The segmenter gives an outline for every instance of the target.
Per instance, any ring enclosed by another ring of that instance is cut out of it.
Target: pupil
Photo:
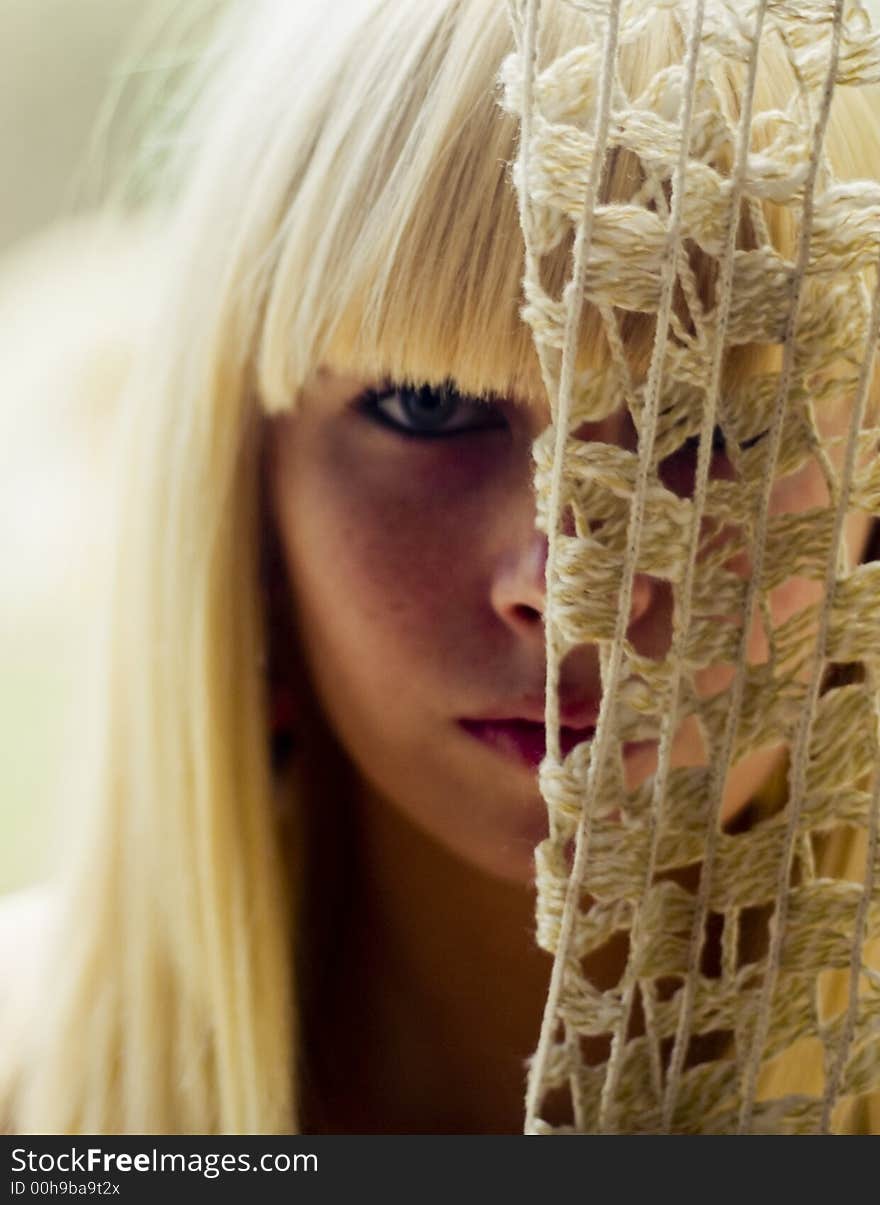
[[[409,388],[401,391],[401,399],[408,414],[424,426],[441,427],[455,409],[455,396],[448,390],[437,390],[427,385],[417,389]]]

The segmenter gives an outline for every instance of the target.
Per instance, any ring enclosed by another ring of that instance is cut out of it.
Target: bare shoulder
[[[57,913],[56,892],[52,886],[41,884],[0,896],[0,984],[4,985],[0,995],[0,1004],[8,1004],[13,1000],[27,994],[40,972],[51,930]]]

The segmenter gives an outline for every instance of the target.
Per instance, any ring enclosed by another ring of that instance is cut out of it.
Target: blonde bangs
[[[379,4],[353,27],[350,50],[333,63],[306,153],[279,149],[278,159],[300,164],[287,186],[288,207],[278,228],[255,357],[258,393],[270,413],[288,409],[318,366],[370,381],[385,380],[434,383],[451,378],[467,393],[545,400],[545,389],[529,325],[522,321],[523,238],[511,175],[518,151],[516,120],[501,109],[499,73],[514,44],[503,5],[474,0],[451,4],[430,0],[416,14],[411,6]],[[682,61],[685,41],[675,13],[659,10],[622,59],[623,87],[637,97],[660,70]],[[612,358],[601,318],[587,303],[579,332],[578,370],[594,376],[596,398]],[[636,383],[647,374],[654,331],[653,313],[618,309],[619,329]],[[549,59],[584,40],[584,15],[562,5],[547,4],[542,19],[542,53]],[[605,166],[600,199],[618,204],[634,198],[645,180],[638,158],[628,151],[612,150]],[[754,244],[754,220],[763,221],[782,256],[791,254],[796,236],[786,209],[765,201],[762,216],[742,210],[737,246],[746,250]],[[796,82],[779,70],[784,58],[770,49],[759,75],[757,109],[780,114],[796,92]],[[757,371],[772,371],[775,351],[738,347],[727,358],[726,374],[732,385]],[[570,269],[571,241],[566,236],[540,266],[548,292],[559,298]],[[690,252],[692,272],[702,304],[711,309],[717,264],[696,246]],[[743,81],[732,67],[716,87],[728,114],[736,114]],[[582,123],[590,97],[571,97],[571,122]],[[719,146],[712,165],[727,174],[730,146]],[[686,326],[689,319],[684,297],[674,307]],[[768,121],[754,145],[773,135],[774,123]],[[858,174],[858,164],[842,163],[843,175]]]
[[[544,400],[545,390],[531,332],[521,318],[524,245],[511,175],[518,151],[516,119],[501,110],[499,73],[514,44],[504,5],[462,0],[457,4],[428,4],[417,14],[402,5],[389,31],[390,5],[379,5],[384,34],[373,39],[366,21],[359,44],[369,48],[355,63],[339,63],[340,86],[283,226],[257,357],[259,392],[268,411],[285,410],[318,365],[368,380],[387,379],[434,383],[451,377],[466,393]],[[555,4],[547,8],[543,38],[548,51],[576,44],[586,28],[584,15]],[[587,306],[581,332],[580,368],[603,370],[610,359],[597,313]],[[639,182],[631,156],[617,155],[610,161],[603,188],[606,199],[626,199]],[[570,241],[564,239],[542,267],[549,287],[560,293],[570,268]]]
[[[259,389],[269,410],[285,409],[319,364],[357,377],[435,382],[452,376],[470,393],[540,394],[540,376],[530,333],[519,317],[523,248],[510,165],[516,154],[516,122],[498,108],[496,76],[513,43],[503,5],[432,3],[417,13],[402,7],[389,34],[389,6],[380,6],[374,20],[384,22],[381,36],[371,37],[372,20],[365,23],[358,63],[341,66],[346,79],[328,114],[284,227],[257,358]]]

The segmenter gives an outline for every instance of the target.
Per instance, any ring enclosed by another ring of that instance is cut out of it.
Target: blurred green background
[[[65,806],[60,758],[81,679],[92,606],[90,564],[103,459],[101,431],[93,425],[82,429],[54,412],[49,395],[36,405],[14,386],[17,378],[7,355],[0,364],[0,729],[0,893],[45,875],[52,857],[53,808]],[[22,262],[28,263],[33,238],[65,221],[88,200],[89,188],[125,147],[110,148],[101,133],[105,98],[120,94],[144,26],[156,20],[160,6],[149,0],[0,0],[0,179],[0,309],[7,346],[23,310],[8,279]],[[49,363],[57,350],[48,336],[40,353]],[[55,300],[76,309],[75,295]],[[127,102],[110,102],[117,110]]]

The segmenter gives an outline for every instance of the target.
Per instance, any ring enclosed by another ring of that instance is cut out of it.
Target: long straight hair
[[[156,209],[164,277],[147,336],[137,345],[119,403],[112,546],[83,734],[62,805],[70,827],[50,951],[51,986],[42,985],[32,1018],[0,1053],[0,1114],[26,1132],[279,1133],[298,1129],[299,1001],[306,986],[296,978],[302,876],[282,852],[269,758],[265,672],[269,640],[261,582],[260,432],[262,416],[288,410],[319,364],[364,377],[437,381],[453,376],[467,392],[540,397],[541,385],[530,333],[519,317],[523,246],[509,168],[516,155],[517,124],[497,106],[497,72],[513,45],[502,0],[343,0],[329,5],[257,0],[236,5],[216,36],[167,175],[169,203]],[[880,146],[867,97],[855,95],[837,103],[828,147],[838,175],[880,177]],[[678,27],[665,7],[625,62],[634,95],[674,53]],[[549,49],[578,43],[583,17],[563,3],[547,3],[543,36]],[[785,76],[768,46],[764,106],[784,102]],[[609,174],[605,194],[627,196],[632,174],[622,161]]]

